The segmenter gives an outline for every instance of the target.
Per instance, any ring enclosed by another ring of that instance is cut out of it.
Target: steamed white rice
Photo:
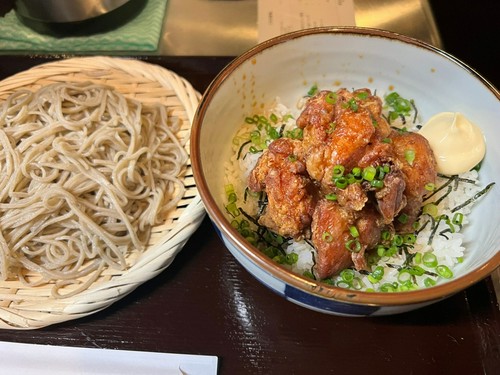
[[[460,226],[448,223],[444,220],[433,220],[439,223],[438,228],[432,228],[430,224],[432,221],[428,215],[424,215],[419,219],[420,224],[430,222],[419,230],[414,245],[407,250],[413,257],[412,266],[424,271],[423,275],[412,274],[410,284],[398,280],[401,267],[404,267],[408,255],[403,253],[389,257],[381,256],[377,263],[372,265],[372,271],[377,267],[383,270],[383,277],[376,280],[366,272],[350,271],[355,283],[346,283],[342,277],[338,275],[323,281],[339,286],[350,287],[356,289],[370,291],[399,291],[427,287],[446,280],[453,275],[439,276],[435,266],[427,267],[420,258],[426,253],[433,253],[439,266],[446,266],[452,273],[456,265],[462,262],[467,255],[462,230],[468,223],[468,217],[472,204],[452,212],[451,210],[460,205],[482,190],[478,180],[478,172],[473,170],[457,177],[447,186],[451,186],[451,192],[446,188],[432,196],[428,201],[437,201],[441,196],[446,195],[438,205],[438,216],[447,215],[450,220],[455,217],[463,215]],[[254,217],[258,211],[256,199],[249,198],[245,200],[248,176],[261,154],[248,152],[248,146],[241,145],[249,139],[249,134],[255,129],[255,125],[243,122],[234,138],[231,157],[225,165],[225,186],[232,185],[238,198],[237,205],[245,212]],[[284,250],[287,254],[293,253],[297,254],[296,263],[287,266],[298,274],[312,277],[312,269],[314,265],[315,249],[306,241],[298,241],[289,240],[287,246]],[[285,122],[285,131],[296,128],[295,119],[299,116],[301,104],[298,105],[298,109],[292,110],[281,104],[278,97],[266,112],[259,114],[268,117],[273,114],[281,119],[291,115]],[[446,183],[450,178],[439,176],[436,185],[436,189]],[[244,216],[234,217],[228,214],[229,220],[245,220]],[[278,126],[283,126],[281,120]]]

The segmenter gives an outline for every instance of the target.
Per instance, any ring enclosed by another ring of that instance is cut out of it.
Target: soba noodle
[[[60,297],[58,288],[73,283],[81,284],[72,294],[88,286],[105,266],[122,270],[127,268],[126,255],[132,248],[142,250],[146,247],[153,226],[160,224],[165,220],[165,214],[177,204],[185,191],[179,176],[187,160],[187,155],[175,134],[179,125],[169,117],[163,105],[148,106],[127,98],[107,86],[89,83],[81,84],[56,83],[42,88],[34,93],[27,90],[20,90],[9,96],[0,106],[0,280],[16,278],[32,286],[54,281],[53,295]],[[77,279],[87,276],[89,281],[83,283]]]

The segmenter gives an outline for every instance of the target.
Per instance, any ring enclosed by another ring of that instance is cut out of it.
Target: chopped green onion
[[[399,271],[397,278],[400,283],[403,283],[408,281],[411,280],[412,275],[408,269],[404,269],[404,268]]]
[[[358,104],[355,100],[354,98],[350,99],[347,104],[349,105],[348,106],[353,112],[357,112],[358,108],[359,108]]]
[[[289,265],[293,265],[293,264],[297,263],[298,259],[298,254],[293,252],[288,254],[285,257],[285,263]]]
[[[416,235],[412,233],[409,233],[404,235],[404,243],[409,244],[414,244],[416,241]]]
[[[329,92],[325,97],[325,101],[329,104],[335,104],[337,100],[337,94],[334,92]]]
[[[449,228],[449,230],[451,233],[455,233],[455,228],[452,222],[448,216],[447,215],[443,215],[442,214],[441,219],[445,221]]]
[[[385,283],[381,285],[379,289],[382,292],[386,292],[390,293],[398,291],[397,290],[397,285],[396,287],[391,283]]]
[[[370,185],[373,187],[377,188],[381,188],[384,187],[384,182],[381,180],[377,180],[373,179],[375,180],[370,181]]]
[[[249,152],[252,152],[250,153],[255,154],[260,152],[263,150],[258,149],[254,146],[252,146],[249,148]]]
[[[438,208],[435,204],[431,203],[427,203],[429,204],[424,205],[423,210],[423,214],[426,214],[432,217],[434,217],[438,216]]]
[[[417,265],[407,269],[412,275],[419,276],[423,276],[421,275],[425,274],[425,270],[421,267]]]
[[[355,238],[359,237],[359,232],[357,228],[355,227],[357,226],[351,226],[349,229],[351,235]]]
[[[324,232],[323,232],[322,236],[322,240],[326,242],[331,242],[333,241],[333,237],[330,232],[326,231]]]
[[[422,254],[420,253],[416,253],[414,257],[413,256],[413,260],[414,264],[418,264],[417,265],[421,263],[422,261]]]
[[[406,160],[410,166],[412,166],[415,159],[415,151],[412,149],[407,149],[406,151],[405,149],[404,155]]]
[[[325,195],[325,199],[329,200],[330,201],[336,201],[337,199],[337,195],[332,193]]]
[[[335,129],[337,124],[335,123],[337,122],[331,122],[330,121],[329,126],[326,132],[328,133],[326,134],[332,134]]]
[[[345,245],[346,249],[351,252],[356,253],[360,252],[362,247],[360,242],[356,239],[350,239],[352,240],[348,240]]]
[[[456,212],[453,217],[452,219],[452,223],[456,225],[460,225],[462,224],[464,215],[462,213],[458,212]]]
[[[433,279],[429,277],[428,277],[424,279],[424,286],[427,287],[431,287],[436,285],[436,281]]]
[[[447,279],[451,279],[453,277],[453,273],[448,266],[444,265],[439,265],[436,267],[436,271],[438,275],[442,277]]]
[[[380,166],[376,168],[377,170],[377,179],[382,180],[385,176],[386,172],[384,167],[382,166]]]
[[[349,283],[354,279],[355,275],[355,274],[354,270],[348,268],[346,269],[345,269],[340,272],[340,276],[342,279],[343,280]]]
[[[427,252],[423,254],[422,259],[423,264],[428,267],[433,268],[437,266],[438,264],[437,258],[434,253],[430,252]]]
[[[293,139],[302,139],[303,137],[303,129],[299,128],[295,128],[286,132],[286,137]]]
[[[266,131],[268,136],[272,139],[275,140],[279,138],[280,136],[279,131],[275,128],[269,125],[269,126],[266,127]]]
[[[396,234],[393,238],[391,244],[393,245],[391,246],[396,246],[396,247],[400,246],[404,243],[404,239],[402,235]]]
[[[318,92],[318,88],[317,84],[315,84],[312,86],[311,87],[307,93],[308,96],[313,96]]]
[[[397,217],[397,219],[400,223],[405,224],[407,223],[409,218],[407,214],[403,213]]]
[[[345,167],[341,165],[337,165],[333,167],[332,177],[335,178],[343,176],[345,169]]]
[[[347,179],[344,177],[340,177],[335,179],[335,186],[340,189],[343,189],[347,187],[348,183]]]
[[[225,188],[226,195],[228,195],[234,192],[234,186],[231,184],[227,184],[226,186],[225,184],[224,190]]]
[[[393,245],[386,249],[385,256],[390,257],[394,256],[398,251],[398,247]]]
[[[353,184],[357,182],[356,178],[352,173],[348,173],[346,176],[347,180],[349,184]]]
[[[400,116],[408,116],[413,108],[410,100],[405,99],[400,96],[397,92],[393,92],[384,98],[386,103],[393,111],[391,113],[391,118],[394,119]]]
[[[335,285],[335,281],[331,278],[327,278],[327,279],[320,280],[324,283],[330,285]]]
[[[362,281],[359,277],[354,277],[351,283],[351,287],[356,290],[360,290],[364,287],[364,283]]]
[[[314,275],[311,271],[307,270],[305,271],[304,271],[302,275],[307,278],[313,279],[313,280],[315,279]]]
[[[364,168],[362,173],[363,179],[367,181],[371,181],[375,178],[376,174],[376,168],[371,166]]]
[[[434,183],[427,183],[424,188],[426,189],[424,190],[430,191],[434,191],[436,187]]]
[[[379,282],[380,280],[377,279],[370,274],[368,276],[367,274],[367,279],[373,284],[375,284]]]
[[[351,284],[343,280],[338,280],[340,281],[337,281],[336,285],[337,287],[346,288],[350,288]]]
[[[262,250],[263,253],[270,258],[274,258],[278,252],[278,249],[272,246],[269,246],[263,249]]]
[[[260,144],[261,142],[261,135],[259,131],[257,130],[255,130],[250,133],[250,140],[255,144]]]
[[[364,91],[360,92],[359,91],[356,95],[356,97],[363,100],[367,99],[369,95],[368,92]]]
[[[381,266],[377,266],[371,273],[370,275],[376,280],[380,280],[383,278],[384,274],[384,268]]]
[[[235,193],[233,192],[232,192],[228,195],[227,199],[228,197],[228,203],[233,203],[237,201],[237,197]]]
[[[240,211],[235,202],[231,203],[230,203],[227,205],[225,207],[227,211],[231,216],[236,217],[240,215]]]
[[[385,255],[386,249],[384,246],[379,245],[377,248],[377,255],[381,257],[383,257]]]

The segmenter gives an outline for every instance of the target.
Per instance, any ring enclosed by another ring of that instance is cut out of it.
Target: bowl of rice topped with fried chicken
[[[495,224],[500,214],[490,208],[500,194],[495,180],[500,172],[496,162],[500,147],[486,142],[495,136],[495,124],[500,115],[500,93],[474,70],[447,53],[414,39],[386,31],[362,28],[313,28],[283,35],[262,43],[232,61],[215,79],[204,94],[194,120],[191,138],[191,151],[195,179],[208,213],[227,248],[248,271],[268,287],[292,302],[325,313],[350,316],[386,315],[408,311],[439,301],[487,277],[500,264],[500,233]]]

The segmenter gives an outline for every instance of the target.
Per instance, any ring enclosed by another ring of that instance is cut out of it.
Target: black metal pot
[[[110,30],[124,24],[137,15],[144,6],[147,0],[15,0],[14,6],[18,17],[24,24],[38,32],[57,36],[72,35],[86,35]]]

